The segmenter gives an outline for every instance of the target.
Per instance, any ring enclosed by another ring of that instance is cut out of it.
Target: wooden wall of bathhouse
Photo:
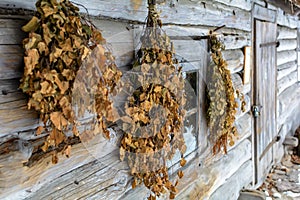
[[[23,52],[20,40],[27,36],[20,31],[21,27],[31,16],[2,15],[0,21],[0,83],[1,90],[6,92],[0,93],[0,144],[10,144],[15,151],[0,156],[0,198],[39,199],[43,198],[64,199],[84,198],[97,199],[132,199],[146,197],[149,193],[143,186],[131,190],[131,178],[128,174],[128,169],[118,158],[117,149],[114,145],[109,149],[109,153],[96,160],[82,143],[72,146],[72,154],[69,159],[59,154],[59,163],[55,165],[51,164],[51,156],[46,157],[36,163],[31,167],[24,167],[22,163],[26,161],[31,154],[32,145],[42,141],[41,137],[46,137],[47,133],[36,137],[34,133],[39,123],[36,112],[26,110],[26,98],[18,89],[19,80],[22,74],[22,62]],[[162,10],[161,18],[165,25],[164,28],[169,35],[182,36],[206,35],[208,31],[222,25],[227,26],[219,31],[224,34],[226,49],[223,53],[228,62],[233,79],[235,87],[245,94],[248,110],[244,113],[238,112],[236,124],[239,131],[239,139],[229,150],[227,155],[211,156],[211,145],[205,142],[205,133],[200,133],[198,139],[187,131],[189,148],[186,156],[188,163],[184,170],[185,177],[180,181],[178,199],[221,199],[234,199],[238,196],[239,190],[248,185],[252,182],[251,139],[250,93],[251,89],[250,83],[243,86],[242,77],[244,61],[243,47],[251,45],[251,13],[252,1],[242,0],[213,0],[199,1],[184,0],[179,2],[175,1],[169,1],[164,5],[157,6]],[[92,18],[94,24],[102,30],[104,36],[110,44],[119,66],[126,66],[132,61],[138,33],[143,25],[147,14],[146,1],[125,0],[121,2],[116,0],[110,1],[91,1],[77,0],[76,2],[84,5],[89,11],[90,15],[97,16]],[[292,114],[283,115],[291,110],[291,99],[286,95],[293,95],[294,102],[298,102],[295,89],[300,90],[294,83],[285,89],[286,84],[280,84],[281,80],[290,77],[288,69],[292,70],[292,63],[280,63],[279,54],[293,56],[294,49],[287,45],[283,50],[284,44],[295,42],[295,28],[292,19],[282,14],[282,24],[278,27],[288,33],[283,36],[278,36],[282,43],[278,51],[278,88],[279,116],[287,120]],[[182,56],[195,66],[203,66],[203,41],[173,40],[177,55]],[[7,8],[20,8],[34,10],[34,0],[26,1],[14,0],[0,2],[0,7]],[[176,174],[178,165],[175,160],[170,167],[170,173]],[[206,150],[199,154],[197,145],[205,145]],[[238,179],[243,174],[244,179]]]

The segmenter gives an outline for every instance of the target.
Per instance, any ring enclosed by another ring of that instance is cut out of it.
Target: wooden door
[[[258,20],[255,20],[254,25],[255,43],[254,41],[255,57],[255,63],[253,77],[254,84],[253,93],[253,100],[254,132],[254,161],[255,167],[254,171],[255,175],[255,184],[258,185],[264,180],[269,170],[273,163],[273,145],[277,140],[276,117],[276,85],[277,80],[276,75],[277,71],[276,66],[276,45],[277,27],[276,23],[267,22]]]

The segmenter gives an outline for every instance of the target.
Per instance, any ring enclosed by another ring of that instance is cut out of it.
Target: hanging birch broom
[[[227,153],[227,147],[228,139],[230,145],[234,145],[234,139],[237,134],[237,130],[235,126],[234,126],[236,110],[238,106],[234,96],[234,89],[232,81],[230,72],[227,68],[227,63],[224,59],[221,51],[225,49],[224,45],[221,42],[217,37],[216,33],[211,32],[209,38],[209,44],[211,53],[212,61],[208,69],[208,75],[207,80],[209,80],[207,84],[209,104],[208,113],[208,126],[210,130],[210,141],[214,144],[213,149],[213,153],[215,154],[221,151],[222,148],[225,153]]]
[[[28,106],[29,109],[33,108],[40,114],[40,118],[50,133],[41,149],[46,152],[53,150],[60,145],[66,145],[67,133],[71,124],[73,136],[79,135],[75,121],[75,116],[72,107],[72,89],[78,71],[84,60],[88,58],[92,62],[97,62],[103,76],[101,80],[96,80],[98,94],[96,99],[98,105],[96,110],[98,114],[98,121],[105,132],[106,127],[103,124],[103,118],[107,117],[106,107],[111,107],[111,102],[106,98],[122,74],[117,69],[114,60],[110,53],[105,50],[104,46],[106,42],[99,31],[89,22],[81,17],[79,13],[79,9],[68,0],[39,0],[36,4],[36,11],[34,17],[21,29],[29,33],[29,37],[23,41],[25,52],[24,62],[25,64],[24,73],[20,87],[29,97]],[[37,134],[41,133],[42,129],[38,128]],[[93,56],[89,55],[93,49]],[[84,85],[79,86],[84,90]],[[101,104],[103,100],[106,104]],[[78,109],[84,109],[84,106]]]
[[[183,155],[186,150],[186,146],[183,136],[183,123],[185,112],[183,108],[185,104],[184,87],[184,80],[182,76],[181,67],[176,67],[177,62],[174,56],[174,52],[169,38],[161,28],[162,23],[156,10],[156,5],[149,0],[148,15],[146,27],[141,37],[141,47],[137,53],[137,57],[132,70],[134,74],[140,74],[134,79],[140,87],[136,88],[132,95],[128,97],[128,103],[125,107],[125,116],[122,117],[123,123],[123,130],[126,132],[121,141],[120,154],[121,160],[127,159],[132,174],[134,178],[132,185],[133,188],[142,183],[152,192],[147,199],[155,199],[168,191],[171,199],[175,198],[177,191],[178,179],[175,184],[170,181],[166,161],[171,160],[178,149],[181,154],[180,166],[184,166],[186,162]],[[158,104],[163,108],[163,112],[151,119],[150,114]],[[142,129],[152,123],[154,123],[154,127],[160,127],[151,129]],[[178,171],[178,177],[182,178],[184,172]]]

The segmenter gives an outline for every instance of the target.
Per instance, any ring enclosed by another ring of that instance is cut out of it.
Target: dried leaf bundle
[[[210,139],[214,145],[213,150],[214,154],[218,153],[223,147],[224,152],[227,153],[227,145],[229,139],[230,145],[234,145],[234,139],[237,134],[237,130],[235,126],[234,126],[236,110],[238,106],[237,102],[235,100],[235,93],[232,81],[230,72],[227,68],[227,63],[224,59],[222,55],[221,51],[224,50],[224,46],[214,33],[211,33],[209,40],[210,43],[211,55],[213,63],[209,66],[208,71],[208,80],[210,80],[207,84],[209,104],[208,113],[208,125],[211,133],[210,135]]]
[[[141,38],[141,46],[137,54],[137,58],[133,66],[132,73],[136,75],[129,78],[131,82],[136,83],[136,86],[128,98],[128,102],[125,106],[125,114],[121,118],[125,133],[121,141],[120,154],[121,161],[126,159],[134,177],[133,188],[142,183],[152,192],[148,199],[153,199],[169,191],[172,200],[177,192],[176,188],[178,181],[174,184],[170,181],[166,164],[166,160],[171,160],[177,150],[179,150],[182,156],[181,166],[184,166],[186,162],[183,157],[186,147],[183,135],[183,123],[185,112],[184,107],[186,99],[184,93],[184,79],[182,76],[181,67],[176,66],[177,61],[174,57],[174,51],[169,38],[161,28],[162,24],[157,13],[155,5],[149,5],[149,9],[147,23],[146,27]],[[181,179],[184,173],[180,171],[177,176]]]
[[[108,102],[103,107],[102,100],[106,100],[111,89],[103,90],[107,85],[113,89],[114,81],[118,80],[121,74],[116,68],[113,58],[110,54],[106,52],[102,46],[106,43],[101,34],[92,24],[82,18],[79,13],[79,9],[67,0],[38,0],[36,4],[37,11],[31,20],[23,27],[23,31],[29,32],[29,37],[24,40],[25,55],[24,60],[25,64],[24,73],[20,87],[29,96],[28,109],[33,108],[40,113],[40,118],[51,132],[41,150],[47,151],[49,147],[56,147],[64,142],[67,138],[66,133],[69,129],[69,125],[72,125],[73,136],[78,136],[78,130],[75,122],[76,118],[72,106],[72,90],[76,76],[84,60],[88,58],[94,62],[99,61],[98,66],[102,69],[103,80],[95,80],[97,83],[97,95],[96,100],[98,104],[97,112],[99,116],[99,123],[102,123],[102,117],[109,116],[103,111]],[[98,56],[88,56],[94,48]],[[111,77],[116,75],[115,80]],[[99,57],[100,61],[95,59]]]

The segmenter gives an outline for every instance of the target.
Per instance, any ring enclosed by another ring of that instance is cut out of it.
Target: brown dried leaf
[[[59,130],[55,128],[53,128],[53,129],[50,133],[49,138],[50,144],[53,145],[57,146],[63,142],[65,138],[65,135]]]
[[[178,171],[178,173],[177,174],[180,179],[184,176],[183,171]]]
[[[52,155],[52,164],[57,164],[58,163],[58,159],[57,152],[54,152]]]
[[[44,130],[44,127],[43,126],[39,126],[36,131],[36,135],[40,135]]]
[[[68,145],[64,152],[67,158],[68,157],[69,158],[71,154],[71,145]]]
[[[181,158],[180,163],[181,167],[185,166],[185,165],[187,161],[183,158]]]
[[[29,49],[27,52],[27,57],[24,57],[25,69],[24,74],[27,75],[31,75],[33,70],[35,67],[39,62],[39,54],[37,50],[38,49]]]
[[[51,121],[57,129],[61,131],[62,130],[66,127],[67,127],[68,123],[68,122],[65,118],[61,112],[54,112],[50,114],[50,119]]]
[[[45,81],[40,84],[41,86],[41,94],[52,94],[54,89],[53,88],[49,82],[47,81]]]

